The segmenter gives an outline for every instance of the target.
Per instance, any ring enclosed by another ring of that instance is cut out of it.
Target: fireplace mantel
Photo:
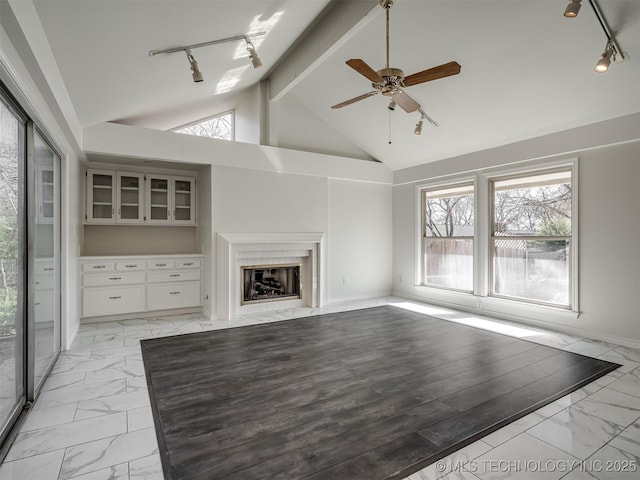
[[[239,270],[243,261],[251,263],[257,259],[264,261],[270,261],[274,259],[290,259],[294,257],[303,260],[305,274],[304,283],[306,287],[303,293],[304,306],[313,307],[321,307],[321,251],[324,234],[314,232],[291,233],[218,233],[218,289],[218,318],[224,320],[235,318],[242,309],[240,305],[240,277]],[[282,308],[282,305],[275,305],[270,308]]]

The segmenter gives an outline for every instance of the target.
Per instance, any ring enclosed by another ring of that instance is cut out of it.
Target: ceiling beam
[[[322,12],[314,23],[295,41],[293,45],[278,62],[269,75],[270,85],[270,101],[278,101],[335,51],[358,32],[382,10],[379,6],[379,0],[332,0]]]

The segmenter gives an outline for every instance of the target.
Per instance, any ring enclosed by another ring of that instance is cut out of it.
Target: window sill
[[[579,316],[579,312],[557,307],[528,303],[513,299],[477,296],[471,293],[437,288],[419,285],[415,285],[413,290],[419,298],[454,308],[470,311],[479,314],[490,315],[527,322],[543,323],[552,326],[557,323],[568,324],[575,323]]]

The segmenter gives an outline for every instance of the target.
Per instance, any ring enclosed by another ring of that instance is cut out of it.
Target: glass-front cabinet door
[[[94,170],[87,170],[87,222],[92,223],[115,223],[115,217],[116,191],[115,187],[116,172],[112,171]]]
[[[144,219],[143,199],[144,175],[140,173],[117,172],[117,206],[117,223],[142,223]]]
[[[171,177],[161,175],[147,174],[147,182],[146,223],[166,224],[171,222],[171,196],[170,192],[171,184]]]
[[[192,177],[173,177],[173,205],[174,209],[173,216],[173,223],[178,224],[195,224],[195,179]]]

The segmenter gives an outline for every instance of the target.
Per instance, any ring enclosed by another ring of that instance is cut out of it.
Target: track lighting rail
[[[267,31],[262,31],[254,33],[244,35],[239,35],[222,39],[205,42],[184,46],[165,49],[161,49],[153,50],[149,51],[149,56],[153,56],[161,54],[167,54],[179,52],[218,44],[227,43],[235,41],[246,40],[247,38],[258,37],[266,35]]]

